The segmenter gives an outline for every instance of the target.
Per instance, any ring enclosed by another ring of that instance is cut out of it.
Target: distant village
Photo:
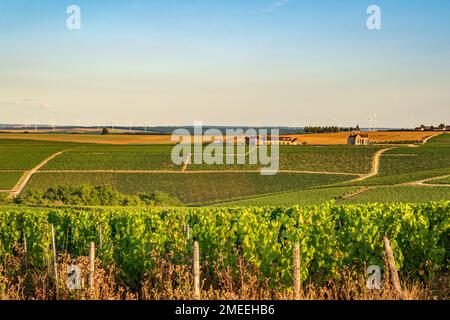
[[[427,126],[422,124],[421,126],[415,128],[416,131],[450,131],[450,125],[440,124],[439,126],[435,126],[431,125],[432,126]]]

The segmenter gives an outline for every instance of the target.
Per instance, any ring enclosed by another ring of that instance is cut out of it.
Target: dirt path
[[[366,175],[364,175],[352,181],[360,181],[365,180],[374,176],[378,175],[381,156],[386,152],[393,149],[399,148],[401,146],[395,146],[397,147],[393,147],[382,149],[377,151],[374,156],[372,162],[372,167],[371,172],[370,172]],[[422,144],[424,144],[434,137],[441,135],[443,133],[440,133],[429,136],[422,141]],[[409,144],[408,147],[418,147],[418,145],[414,144]]]
[[[423,144],[427,143],[429,140],[433,138],[442,134],[444,133],[437,133],[439,134],[435,134],[428,137],[423,140],[422,143]]]
[[[15,197],[21,194],[24,189],[31,178],[37,171],[50,161],[56,157],[68,150],[66,150],[55,153],[48,158],[43,161],[35,167],[32,169],[25,172],[24,174],[12,190],[9,191],[9,196],[11,197]]]
[[[376,186],[370,186],[372,187],[367,187],[361,188],[352,193],[342,197],[339,201],[341,201],[348,200],[357,196],[370,190],[377,188]]]
[[[427,183],[427,182],[439,179],[442,179],[450,177],[450,175],[443,175],[445,176],[440,176],[423,179],[415,181],[407,182],[399,185],[404,186],[430,186],[428,187],[437,186],[450,186],[450,184],[431,184]]]
[[[245,153],[225,153],[215,154],[218,156],[242,156],[242,155],[246,156],[250,154],[252,152],[258,149],[258,147],[253,147],[255,148],[250,148],[248,149],[250,150]],[[203,155],[203,153],[194,153],[196,152],[192,153],[188,156],[199,155]]]
[[[352,181],[362,181],[372,177],[378,175],[381,156],[386,152],[393,149],[397,148],[399,147],[392,147],[388,148],[382,149],[376,152],[372,160],[372,167],[370,172]]]

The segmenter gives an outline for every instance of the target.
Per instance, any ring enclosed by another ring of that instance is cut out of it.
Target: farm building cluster
[[[432,126],[421,125],[420,127],[416,127],[415,130],[418,131],[450,131],[450,125],[440,124],[440,125],[436,127],[431,125]]]
[[[245,137],[245,143],[249,145],[295,145],[299,144],[297,138],[295,138],[287,136],[254,136],[252,137]]]
[[[301,145],[297,138],[286,136],[270,136],[272,135],[262,136],[256,135],[254,136],[238,136],[233,138],[232,140],[228,139],[228,141],[233,141],[234,144],[243,144],[255,146],[268,145]],[[226,139],[217,139],[213,139],[215,143],[223,143],[227,141]]]

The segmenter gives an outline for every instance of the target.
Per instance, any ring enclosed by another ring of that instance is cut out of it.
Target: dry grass
[[[368,132],[370,141],[375,143],[403,141],[422,141],[431,136],[436,134],[436,132],[410,131],[395,131],[391,132],[383,131],[377,131],[375,132]],[[291,135],[289,136],[297,138],[301,142],[305,142],[310,145],[339,145],[347,144],[347,138],[350,133],[348,132],[341,132],[339,133],[326,133],[318,134],[296,135]]]
[[[93,288],[88,285],[88,259],[84,257],[73,258],[66,254],[58,256],[59,279],[56,286],[51,268],[45,269],[27,268],[23,253],[18,248],[16,256],[7,256],[0,266],[0,300],[163,300],[180,300],[193,299],[192,288],[192,271],[189,264],[175,265],[167,259],[160,259],[151,272],[143,276],[141,284],[136,288],[130,288],[120,282],[120,272],[113,265],[103,266],[98,259],[95,264],[95,276]],[[389,285],[388,275],[384,275],[381,290],[370,290],[366,288],[364,275],[349,269],[343,271],[338,280],[329,280],[326,284],[319,285],[309,282],[303,284],[301,295],[302,300],[386,300],[401,299],[416,300],[449,299],[449,274],[447,274],[431,281],[428,286],[415,281],[403,280],[403,297],[399,296]],[[225,267],[220,263],[203,265],[201,298],[207,300],[292,300],[292,290],[276,290],[270,287],[268,279],[262,279],[260,274],[241,259],[235,268]],[[71,265],[79,265],[82,275],[82,289],[72,290],[67,289],[67,267]]]

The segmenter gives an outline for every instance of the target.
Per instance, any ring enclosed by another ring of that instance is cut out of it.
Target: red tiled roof
[[[351,138],[357,138],[355,137],[360,136],[362,138],[369,138],[369,135],[366,133],[355,133],[353,134],[352,134],[348,137]]]

